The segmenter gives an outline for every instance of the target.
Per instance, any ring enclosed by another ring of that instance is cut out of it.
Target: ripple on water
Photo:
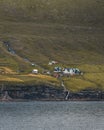
[[[0,102],[0,130],[104,130],[104,102]]]

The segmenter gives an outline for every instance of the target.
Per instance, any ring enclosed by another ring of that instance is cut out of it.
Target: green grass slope
[[[99,73],[99,77],[103,77],[102,70],[99,70],[99,65],[102,69],[104,65],[104,25],[103,27],[104,21],[104,2],[101,0],[51,0],[9,0],[0,0],[0,66],[5,66],[15,70],[16,71],[19,69],[30,73],[33,68],[30,63],[35,63],[39,65],[38,67],[43,66],[41,67],[49,68],[47,65],[50,60],[57,60],[62,65],[79,67],[82,71],[86,72],[85,78],[77,79],[73,79],[69,82],[70,81],[65,80],[68,87],[73,86],[77,87],[79,83],[79,89],[81,88],[80,83],[87,88],[91,85],[95,87],[100,84],[95,82],[94,76],[95,70],[98,70],[96,73]],[[15,51],[16,55],[9,53],[7,46],[4,45],[4,42],[9,42],[11,48]],[[23,59],[28,59],[29,61],[28,63]],[[89,81],[89,77],[91,77],[91,81]],[[82,83],[84,79],[85,83]],[[38,68],[41,69],[43,68]]]
[[[103,6],[104,8],[104,2],[101,0],[97,1],[99,0],[51,0],[17,0],[19,1],[13,0],[0,0],[0,12],[2,13],[1,16],[3,19],[10,20],[22,20],[31,21],[29,20],[38,21],[44,21],[57,22],[70,24],[71,23],[76,23],[80,25],[81,24],[87,24],[98,25],[103,24],[104,16],[104,11]]]
[[[12,48],[16,51],[17,55],[24,57],[26,57],[32,61],[38,63],[42,63],[47,62],[51,59],[59,61],[63,63],[71,64],[82,63],[96,63],[100,64],[104,63],[104,59],[103,61],[104,55],[104,40],[103,35],[104,31],[102,28],[90,27],[89,28],[85,26],[72,26],[56,24],[39,24],[28,22],[29,23],[13,22],[7,22],[9,21],[5,22],[6,23],[1,22],[1,26],[4,28],[0,30],[1,45],[2,43],[3,45],[3,41],[9,41],[11,45]]]

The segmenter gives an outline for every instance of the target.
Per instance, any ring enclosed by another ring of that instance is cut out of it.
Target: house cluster
[[[53,75],[53,76],[57,78],[61,76],[68,76],[79,75],[83,75],[83,73],[77,68],[65,68],[58,66],[57,66],[53,68],[53,71],[49,72],[51,71],[45,70],[44,69],[43,74]],[[56,61],[51,61],[47,64],[50,65],[55,65],[59,63]],[[39,73],[38,69],[33,69],[32,73],[34,74],[38,74]]]
[[[68,76],[66,77],[77,75],[83,75],[83,73],[77,68],[66,68],[58,67],[54,67],[54,69],[52,73],[50,71],[46,71],[45,73],[45,70],[43,74],[53,75],[54,77],[59,78],[57,77]],[[32,72],[34,74],[38,74],[39,73],[38,69],[33,69]]]
[[[83,73],[77,68],[67,68],[55,67],[54,70],[54,74],[56,74],[56,76],[60,76],[58,75],[65,76],[69,76],[78,75],[82,75]]]

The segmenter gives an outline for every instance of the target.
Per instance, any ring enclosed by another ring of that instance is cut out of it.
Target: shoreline
[[[16,87],[12,87],[12,86],[8,88],[9,87],[5,87],[5,89],[1,89],[0,94],[0,102],[4,102],[3,101],[7,102],[12,101],[10,102],[15,102],[22,101],[20,102],[27,101],[104,101],[104,91],[98,90],[91,90],[89,89],[83,90],[79,92],[74,92],[64,91],[62,88],[58,89],[60,88],[56,88],[53,86],[41,85],[39,86],[27,86],[21,87],[23,86]]]
[[[84,101],[88,101],[88,102],[92,101],[90,102],[95,101],[102,101],[103,103],[104,99],[67,99],[69,100],[62,99],[64,100],[60,99],[16,99],[8,100],[4,100],[0,99],[0,102],[32,102],[30,101],[35,102],[35,101],[42,102],[40,101],[45,102],[55,102],[53,101],[58,102],[65,102],[63,101],[68,102],[72,101],[70,102],[74,101],[72,102],[77,101],[77,102],[81,101],[83,102]]]

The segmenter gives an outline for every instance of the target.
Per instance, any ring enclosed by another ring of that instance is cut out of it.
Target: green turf
[[[103,77],[104,67],[104,25],[103,27],[104,19],[104,2],[101,0],[51,0],[17,0],[0,0],[0,67],[5,66],[10,68],[18,72],[18,69],[24,73],[31,73],[32,69],[38,68],[41,73],[45,69],[52,71],[54,67],[48,66],[48,62],[51,60],[55,60],[59,62],[59,66],[68,67],[77,67],[81,69],[86,75],[84,77],[85,79],[81,78],[80,80],[76,79],[74,80],[86,88],[90,86],[94,86],[94,87],[99,85],[99,83],[91,83],[96,79],[94,73],[101,73],[100,77]],[[5,41],[9,41],[10,45],[15,51],[16,55],[11,54],[7,49],[7,47],[2,43]],[[25,61],[24,58],[28,58],[30,62],[34,63],[39,66],[33,66],[28,62]],[[100,86],[103,87],[103,81],[101,80]],[[70,83],[70,84],[74,84],[73,83],[74,78]],[[66,83],[68,87],[69,82],[68,80]],[[86,79],[84,84],[82,80]],[[91,77],[91,81],[89,81],[89,77]]]

